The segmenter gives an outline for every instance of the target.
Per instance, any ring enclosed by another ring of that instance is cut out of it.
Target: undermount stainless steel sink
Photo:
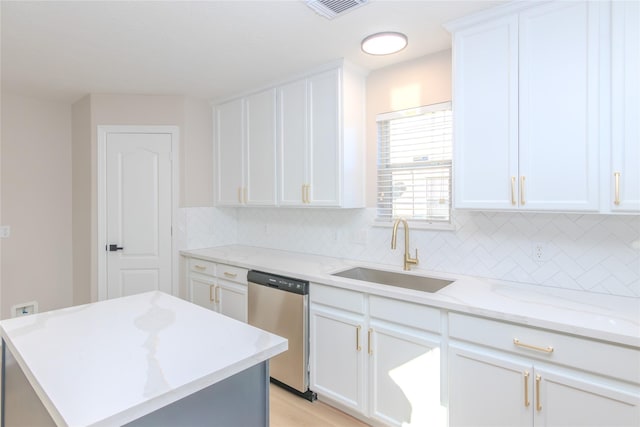
[[[424,276],[413,275],[361,267],[357,267],[334,273],[331,275],[340,277],[370,282],[426,292],[436,292],[454,282],[453,281]]]

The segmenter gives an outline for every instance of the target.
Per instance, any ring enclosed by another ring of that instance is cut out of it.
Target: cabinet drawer
[[[449,313],[449,334],[451,338],[472,342],[482,345],[514,353],[530,358],[534,358],[551,362],[640,384],[640,350],[554,332],[546,330],[454,313]]]
[[[440,324],[440,310],[434,308],[399,300],[375,296],[371,295],[369,301],[370,317],[385,320],[424,330],[440,333],[441,329]]]
[[[189,269],[190,271],[208,275],[215,276],[216,264],[210,261],[203,260],[194,258],[190,258],[189,261]]]
[[[314,283],[310,285],[310,298],[311,302],[330,306],[361,314],[365,314],[365,295],[361,293],[344,289],[321,285]]]
[[[216,277],[230,281],[242,284],[247,284],[247,274],[248,270],[243,268],[233,266],[224,264],[218,264],[216,271]]]

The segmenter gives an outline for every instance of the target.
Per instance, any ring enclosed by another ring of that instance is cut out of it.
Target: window
[[[388,221],[396,217],[403,217],[408,220],[447,224],[451,223],[451,181],[452,159],[452,121],[451,102],[446,102],[405,110],[381,114],[377,115],[378,140],[377,215],[379,220]]]

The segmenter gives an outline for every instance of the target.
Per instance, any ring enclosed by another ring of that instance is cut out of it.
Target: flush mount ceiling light
[[[373,55],[386,55],[398,52],[405,48],[408,43],[406,35],[396,32],[380,32],[369,36],[364,39],[361,44],[361,47],[364,52]]]

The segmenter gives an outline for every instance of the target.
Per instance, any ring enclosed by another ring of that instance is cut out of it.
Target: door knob
[[[109,244],[107,250],[110,251],[114,251],[123,250],[123,247],[118,247],[117,244]]]

